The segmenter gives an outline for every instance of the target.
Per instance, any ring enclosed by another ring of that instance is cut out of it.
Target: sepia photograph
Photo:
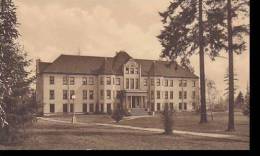
[[[13,150],[245,150],[250,151],[250,0],[0,0],[0,151]]]

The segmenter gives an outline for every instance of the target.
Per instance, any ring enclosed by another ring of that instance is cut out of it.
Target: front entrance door
[[[139,108],[140,106],[139,99],[140,98],[136,96],[132,96],[132,108]]]

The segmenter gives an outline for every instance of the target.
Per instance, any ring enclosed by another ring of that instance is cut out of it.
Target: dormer
[[[129,59],[125,64],[123,68],[124,68],[123,71],[124,71],[124,75],[139,75],[140,71],[141,73],[141,68],[140,68],[141,66],[133,59]]]

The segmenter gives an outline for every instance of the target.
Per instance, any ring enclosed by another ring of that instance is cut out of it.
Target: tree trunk
[[[232,32],[232,14],[231,16],[232,11],[231,4],[231,0],[228,0],[227,8],[228,13],[227,17],[228,15],[228,47],[229,65],[229,114],[228,127],[228,131],[233,131],[235,130],[234,123],[234,79],[233,62],[233,49]]]
[[[200,66],[200,84],[201,102],[201,114],[200,123],[207,123],[207,119],[206,104],[205,86],[205,75],[204,58],[204,52],[203,35],[203,31],[202,8],[202,0],[199,0],[199,45],[200,51],[199,49]]]

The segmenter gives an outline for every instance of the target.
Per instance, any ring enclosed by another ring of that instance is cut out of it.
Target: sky
[[[35,71],[35,60],[40,59],[47,62],[52,62],[61,54],[101,56],[113,57],[117,51],[124,50],[133,58],[144,59],[158,59],[162,49],[160,43],[156,37],[162,29],[162,24],[158,12],[166,10],[170,0],[50,0],[16,0],[18,21],[20,24],[18,29],[21,35],[19,41],[33,61],[31,68]],[[213,62],[205,55],[205,62],[206,78],[215,81],[218,90],[222,96],[224,91],[227,86],[224,82],[224,76],[228,67],[228,60],[224,58],[218,58]],[[235,82],[239,90],[245,93],[249,78],[249,51],[247,50],[241,55],[234,55],[234,67],[239,81]],[[199,76],[199,55],[194,55],[191,60],[193,66],[195,70],[195,74]],[[227,56],[224,52],[222,56]]]

